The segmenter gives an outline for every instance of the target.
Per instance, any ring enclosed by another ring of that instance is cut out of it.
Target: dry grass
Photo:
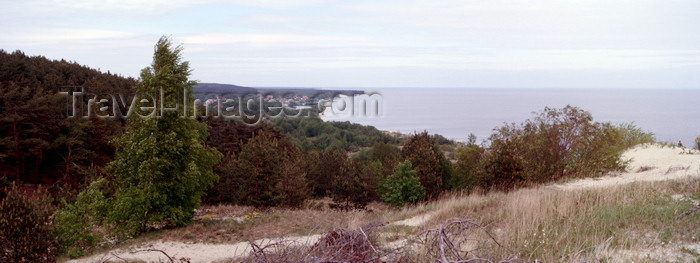
[[[700,179],[685,179],[679,181],[635,183],[611,188],[565,191],[542,187],[517,190],[509,193],[497,192],[486,193],[480,192],[447,195],[437,201],[425,203],[400,210],[382,210],[375,218],[382,222],[392,222],[427,213],[435,215],[422,226],[412,227],[397,225],[387,225],[381,228],[378,234],[379,245],[386,250],[394,249],[398,241],[405,239],[416,239],[425,230],[439,226],[455,218],[467,218],[484,226],[504,248],[493,242],[479,246],[493,259],[507,259],[515,257],[526,261],[561,262],[599,261],[612,262],[656,262],[660,260],[679,261],[693,260],[697,256],[692,244],[697,244],[700,239],[700,213],[677,219],[675,217],[695,205],[693,199],[700,196]],[[415,241],[410,250],[412,259],[433,259],[425,247],[416,247]],[[671,195],[684,195],[692,199],[674,199]],[[361,222],[369,222],[362,217]]]
[[[523,189],[508,193],[498,192],[459,193],[445,196],[439,200],[397,210],[379,206],[371,212],[352,211],[346,212],[323,209],[303,209],[299,210],[279,209],[267,210],[261,217],[242,224],[237,230],[242,236],[235,240],[249,240],[272,236],[301,235],[324,233],[340,227],[350,229],[355,229],[373,222],[392,222],[427,213],[435,215],[422,226],[414,227],[386,225],[377,233],[380,246],[391,249],[388,243],[414,238],[424,230],[440,225],[452,218],[468,218],[486,227],[507,250],[491,243],[492,258],[510,258],[514,255],[523,260],[541,260],[545,262],[601,261],[629,260],[655,262],[662,258],[674,261],[694,257],[686,244],[696,244],[700,238],[700,213],[678,219],[675,217],[695,205],[691,199],[673,199],[671,195],[681,195],[697,198],[700,192],[700,179],[685,179],[680,181],[635,183],[611,188],[565,191],[542,187]],[[424,250],[418,249],[411,252],[414,258],[425,258]],[[660,256],[652,252],[665,250],[671,251]]]
[[[439,201],[416,208],[421,211],[430,206],[437,214],[426,225],[435,226],[450,218],[460,217],[472,219],[482,224],[488,224],[490,230],[503,245],[518,252],[520,258],[528,260],[538,259],[547,262],[571,261],[583,259],[604,260],[611,256],[618,257],[617,250],[637,251],[642,252],[651,248],[661,248],[678,244],[694,244],[700,240],[700,215],[696,214],[676,220],[676,216],[694,205],[691,200],[674,200],[670,195],[681,194],[694,196],[700,193],[700,179],[687,179],[674,182],[638,183],[617,187],[589,190],[560,191],[542,187],[518,190],[510,193],[462,194],[445,197]],[[503,253],[502,258],[510,256]]]
[[[367,211],[342,211],[327,209],[327,200],[316,200],[301,209],[277,209],[257,210],[251,207],[231,206],[203,207],[198,214],[199,220],[189,226],[150,233],[123,245],[143,243],[154,240],[167,240],[194,243],[230,243],[255,240],[271,237],[294,236],[329,233],[340,228],[352,231],[371,224],[385,225],[376,229],[373,234],[377,249],[384,253],[409,243],[401,240],[416,240],[426,230],[435,228],[454,218],[464,218],[483,226],[497,241],[479,245],[481,253],[492,259],[507,259],[516,257],[525,261],[562,262],[629,262],[688,261],[697,260],[700,246],[694,246],[700,239],[700,212],[679,218],[675,217],[694,206],[700,199],[700,179],[688,179],[676,181],[631,183],[623,186],[582,190],[561,190],[545,187],[522,189],[511,192],[490,192],[456,193],[444,196],[439,200],[397,210],[393,210],[381,204],[372,204]],[[402,256],[405,262],[419,262],[423,259],[433,259],[426,246],[419,248],[414,242],[403,249],[411,260]],[[422,214],[431,214],[430,220],[417,227],[387,224]],[[278,254],[278,256],[302,256],[309,248],[300,249],[286,248],[291,254]],[[679,195],[687,198],[672,198]],[[453,236],[457,239],[467,237]]]
[[[288,236],[300,236],[325,233],[334,229],[341,228],[355,229],[361,226],[386,221],[385,215],[386,206],[379,204],[371,204],[371,209],[365,210],[343,211],[330,209],[314,204],[310,207],[300,209],[284,208],[256,209],[252,207],[223,205],[213,206],[203,206],[198,212],[194,223],[185,227],[170,229],[146,234],[134,241],[136,243],[156,240],[179,241],[193,243],[231,243],[255,240],[264,238]],[[313,202],[321,202],[317,200]]]

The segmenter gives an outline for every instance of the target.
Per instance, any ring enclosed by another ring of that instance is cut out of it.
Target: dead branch
[[[378,249],[373,243],[369,235],[373,227],[362,227],[356,230],[338,229],[327,233],[311,246],[295,244],[291,241],[282,240],[265,244],[250,243],[252,251],[245,257],[234,261],[247,263],[290,262],[312,262],[316,263],[357,262],[369,263],[380,262],[428,262],[451,263],[486,262],[523,262],[515,256],[504,259],[496,259],[496,251],[501,249],[515,253],[498,242],[485,226],[468,219],[458,218],[451,218],[441,225],[424,231],[408,241],[405,245],[389,250]]]
[[[113,258],[111,257],[114,257],[123,261],[127,263],[129,263],[130,262],[123,258],[118,256],[118,255],[113,252],[108,253],[110,254],[104,254],[101,258],[99,262],[99,263],[103,263],[107,262]]]
[[[111,255],[127,263],[128,263],[130,262],[125,259],[119,256],[113,252],[111,252]]]
[[[371,243],[369,238],[365,232],[363,230],[361,226],[359,229],[360,231],[363,235],[367,241],[374,252],[377,253],[377,251],[373,245]]]
[[[697,204],[697,205],[690,209],[682,213],[675,218],[678,219],[684,216],[690,215],[696,211],[700,210],[700,203]]]
[[[174,263],[174,261],[165,251],[158,249],[140,249],[142,250],[137,250],[129,252],[131,254],[133,254],[143,252],[160,252],[166,256],[170,262],[170,263]]]
[[[513,254],[513,251],[499,243],[493,235],[483,226],[469,219],[457,218],[452,218],[447,220],[441,225],[435,228],[423,231],[415,242],[423,246],[426,250],[429,256],[435,258],[435,262],[446,263],[469,262],[494,262],[490,259],[477,254],[478,250],[483,249],[482,244],[493,243],[499,248],[507,250]],[[477,237],[485,235],[486,239]],[[470,245],[474,248],[468,247],[464,247]]]

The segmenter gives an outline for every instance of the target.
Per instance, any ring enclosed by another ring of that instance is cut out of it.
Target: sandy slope
[[[678,148],[664,147],[657,145],[641,145],[627,151],[623,155],[623,160],[630,160],[628,171],[617,174],[596,178],[583,179],[563,184],[545,186],[552,189],[566,190],[607,187],[641,181],[652,181],[673,180],[691,176],[700,178],[700,151]],[[165,241],[156,241],[125,249],[119,249],[68,262],[100,262],[107,258],[113,261],[120,261],[115,255],[130,260],[136,259],[148,262],[168,261],[161,252],[142,252],[130,255],[129,251],[152,248],[162,249],[176,260],[182,257],[188,257],[193,262],[210,262],[245,255],[250,252],[250,243],[242,242],[231,244],[190,244],[181,242]],[[269,239],[255,240],[256,244],[264,245],[275,241],[286,240],[301,244],[312,244],[322,236],[320,234],[302,237],[288,237],[284,239]],[[393,225],[421,226],[435,215],[435,211],[392,223]]]
[[[596,178],[589,178],[578,180],[563,184],[559,184],[548,186],[557,189],[567,190],[587,188],[599,188],[625,184],[634,182],[647,181],[655,181],[674,180],[686,177],[700,177],[700,151],[681,148],[665,147],[658,145],[645,144],[633,148],[625,152],[622,157],[623,160],[630,160],[627,171],[617,174]]]

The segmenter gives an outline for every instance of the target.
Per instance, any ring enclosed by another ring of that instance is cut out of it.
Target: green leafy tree
[[[113,178],[115,190],[110,218],[125,234],[132,235],[139,234],[156,225],[181,226],[190,223],[205,191],[217,178],[211,169],[221,158],[221,154],[215,149],[204,146],[208,134],[207,125],[190,118],[183,118],[182,104],[176,111],[162,111],[166,108],[175,108],[177,104],[185,100],[192,101],[192,86],[196,83],[187,79],[190,74],[189,63],[181,60],[181,46],[173,47],[169,39],[163,36],[156,44],[152,65],[142,70],[136,89],[137,93],[157,95],[164,94],[163,99],[156,104],[166,107],[158,110],[160,116],[143,118],[135,114],[128,119],[124,135],[115,140],[117,149],[114,161],[108,166],[108,170]]]
[[[396,146],[382,142],[379,142],[369,149],[364,150],[353,156],[353,159],[360,161],[371,162],[379,162],[382,167],[382,173],[385,177],[391,174],[394,167],[399,163],[400,159],[400,151]]]
[[[426,196],[426,192],[420,182],[416,171],[412,169],[412,165],[410,161],[406,161],[399,164],[394,168],[394,173],[387,178],[383,186],[386,191],[381,196],[382,201],[389,203],[395,207],[400,207],[407,203],[415,203],[423,200]]]
[[[103,223],[105,219],[105,213],[109,208],[108,200],[103,193],[108,183],[102,178],[92,182],[84,191],[79,193],[75,202],[71,204],[64,203],[64,207],[56,212],[54,216],[54,228],[60,247],[72,258],[76,258],[82,256],[85,251],[97,245],[104,233]]]
[[[454,176],[452,182],[450,182],[453,189],[471,189],[474,187],[483,185],[485,179],[483,173],[482,165],[485,152],[484,148],[476,144],[476,138],[472,133],[470,135],[468,143],[463,147],[457,150]]]

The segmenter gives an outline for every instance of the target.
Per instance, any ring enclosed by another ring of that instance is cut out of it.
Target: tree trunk
[[[16,180],[20,180],[21,168],[20,145],[19,147],[19,135],[17,129],[17,123],[18,122],[14,121],[12,126],[13,128],[13,134],[15,145],[15,164],[16,162],[15,169],[15,174]]]

